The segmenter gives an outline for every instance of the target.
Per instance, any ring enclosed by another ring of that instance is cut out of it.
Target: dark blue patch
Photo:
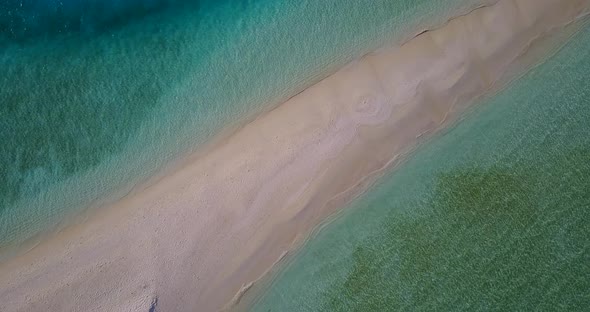
[[[183,10],[190,9],[199,9],[202,0],[6,0],[0,2],[0,41],[22,41],[43,36],[83,32],[88,33],[100,32],[121,26],[131,21],[143,18],[148,15],[173,9]]]
[[[150,308],[148,312],[156,312],[156,310],[158,302],[158,298],[156,296],[152,301],[151,306],[150,304]]]

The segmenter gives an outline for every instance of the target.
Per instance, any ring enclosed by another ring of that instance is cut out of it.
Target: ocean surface
[[[401,42],[423,29],[439,25],[455,13],[463,13],[480,1],[428,0],[298,0],[219,0],[215,1],[161,0],[7,0],[0,4],[0,253],[29,239],[36,240],[40,234],[61,224],[66,217],[125,195],[137,184],[189,153],[223,129],[239,125],[258,113],[270,108],[324,77],[346,63],[383,45]]]
[[[590,307],[590,24],[586,26],[558,53],[495,96],[483,100],[458,123],[424,144],[403,164],[385,176],[369,191],[354,202],[349,209],[319,230],[303,248],[279,273],[256,302],[253,311],[583,311]]]

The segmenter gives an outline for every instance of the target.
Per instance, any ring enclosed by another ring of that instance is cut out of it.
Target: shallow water
[[[268,289],[256,302],[253,311],[407,311],[460,310],[543,311],[548,310],[581,311],[590,306],[590,86],[590,26],[586,25],[559,53],[495,96],[485,100],[462,121],[420,147],[405,163],[383,178],[367,193],[353,203],[349,210],[323,228],[277,276]]]
[[[271,1],[261,0],[239,1],[130,0],[124,1],[87,1],[11,0],[0,5],[0,174],[0,248],[17,245],[42,230],[53,227],[68,214],[81,211],[90,205],[99,205],[102,199],[122,197],[134,185],[209,139],[223,127],[234,124],[277,104],[351,60],[384,44],[401,41],[422,28],[439,24],[455,12],[463,12],[468,5],[481,1],[421,0],[336,1]]]

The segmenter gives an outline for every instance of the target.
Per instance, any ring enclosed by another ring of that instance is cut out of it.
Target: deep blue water
[[[198,0],[4,0],[0,6],[0,41],[19,41],[32,40],[37,38],[75,33],[94,33],[104,31],[110,31],[115,27],[121,27],[152,14],[159,14],[163,11],[170,10],[192,10],[199,9],[204,3]],[[205,6],[216,2],[210,1]]]

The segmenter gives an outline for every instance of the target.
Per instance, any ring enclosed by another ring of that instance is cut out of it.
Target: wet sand
[[[509,76],[516,76],[526,60],[527,51],[546,35],[588,13],[590,0],[500,0],[496,4],[483,7],[450,21],[439,29],[425,32],[399,47],[388,47],[365,56],[256,119],[226,139],[222,140],[181,168],[163,177],[153,184],[109,206],[98,209],[86,222],[68,227],[27,252],[0,264],[0,311],[148,311],[154,304],[162,311],[212,311],[231,306],[235,300],[324,219],[342,207],[369,184],[380,170],[391,167],[418,142],[455,118],[479,97],[496,87]]]

